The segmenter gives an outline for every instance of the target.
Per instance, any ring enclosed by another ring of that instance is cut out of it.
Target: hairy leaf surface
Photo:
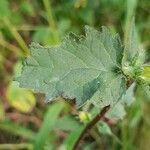
[[[121,63],[123,51],[122,45],[120,39],[118,35],[113,36],[107,28],[103,27],[101,32],[89,27],[86,27],[86,35],[81,37],[75,36],[67,36],[60,46],[54,47],[49,47],[45,48],[37,44],[33,43],[31,46],[31,55],[24,61],[22,73],[18,80],[20,82],[20,86],[32,89],[37,92],[46,93],[47,100],[51,100],[59,96],[70,99],[76,99],[77,105],[80,106],[86,102],[87,100],[91,100],[94,104],[102,107],[106,105],[111,105],[118,101],[121,97],[125,90],[125,80],[121,72]]]

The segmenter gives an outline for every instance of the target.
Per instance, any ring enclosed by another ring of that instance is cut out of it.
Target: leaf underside
[[[102,27],[102,31],[100,32],[90,27],[86,26],[85,31],[86,34],[85,37],[71,36],[66,37],[60,46],[54,47],[48,47],[46,48],[34,43],[31,44],[31,49],[30,55],[23,63],[23,67],[21,76],[17,79],[19,82],[21,87],[32,89],[37,92],[45,93],[47,101],[54,99],[59,96],[70,99],[75,99],[78,106],[83,105],[88,99],[95,105],[99,107],[103,107],[107,105],[112,105],[116,103],[121,97],[125,90],[125,80],[121,72],[121,63],[123,52],[122,44],[118,35],[113,36],[110,32],[106,27]]]

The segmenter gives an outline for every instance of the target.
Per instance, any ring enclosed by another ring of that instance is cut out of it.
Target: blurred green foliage
[[[75,141],[83,129],[86,123],[81,120],[81,113],[78,112],[73,104],[68,105],[64,100],[58,100],[56,103],[44,104],[44,97],[41,95],[34,95],[37,100],[36,105],[34,99],[32,102],[28,101],[33,94],[31,93],[27,96],[30,91],[17,91],[22,93],[16,94],[16,87],[10,89],[15,93],[11,94],[8,91],[14,77],[15,64],[20,62],[29,52],[28,46],[32,41],[37,42],[43,45],[52,45],[59,44],[66,35],[70,32],[83,33],[83,26],[88,25],[98,28],[103,25],[108,26],[112,32],[119,32],[123,38],[123,30],[127,33],[129,21],[134,14],[135,16],[136,26],[139,34],[139,38],[141,42],[141,46],[147,51],[147,64],[150,60],[150,10],[150,0],[37,0],[0,0],[0,144],[0,150],[19,149],[44,149],[53,150],[57,149],[62,150],[71,150]],[[81,143],[80,148],[85,150],[98,149],[102,149],[145,150],[149,150],[150,144],[150,118],[149,114],[150,102],[150,96],[142,93],[142,87],[140,87],[136,90],[135,101],[127,110],[127,114],[124,120],[119,121],[115,120],[109,120],[108,125],[101,121],[97,126],[97,129],[93,129],[83,143]],[[149,68],[144,67],[143,76],[149,79]],[[95,114],[95,109],[89,115],[88,119],[93,118]],[[25,105],[29,106],[29,109],[25,109]],[[24,103],[20,103],[23,99]],[[15,104],[11,102],[14,100]]]

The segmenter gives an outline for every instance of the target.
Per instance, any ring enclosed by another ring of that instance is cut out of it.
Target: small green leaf
[[[77,121],[79,120],[76,120],[72,117],[74,116],[66,115],[64,117],[60,118],[57,120],[57,124],[55,126],[56,129],[60,129],[66,131],[72,131],[76,129],[81,127],[81,124]]]
[[[145,60],[145,52],[141,45],[140,45],[138,37],[135,26],[134,20],[133,18],[128,27],[128,28],[126,35],[125,43],[124,54],[122,61],[122,66],[124,74],[130,77],[131,78],[135,79],[140,75],[142,70],[142,66]]]
[[[40,27],[36,27],[36,30],[33,35],[33,41],[46,45],[52,44],[51,45],[57,44],[56,43],[54,39],[54,34],[58,34],[54,31],[50,30],[50,28],[46,26],[38,26]]]
[[[119,102],[109,111],[108,112],[106,115],[107,117],[113,119],[111,118],[116,119],[121,119],[126,115],[126,111],[125,110],[124,105]]]
[[[8,101],[10,104],[12,106],[19,110],[19,111],[23,112],[27,113],[25,112],[30,112],[33,108],[35,106],[36,102],[35,98],[32,92],[26,89],[23,89],[19,88],[18,83],[15,81],[13,81],[9,86],[6,92],[6,94]]]
[[[63,148],[68,150],[72,150],[81,133],[83,130],[84,129],[83,126],[77,129],[72,131],[65,140],[63,144]]]
[[[66,107],[65,103],[60,101],[61,102],[58,102],[49,107],[48,111],[45,116],[44,119],[44,120],[40,129],[35,139],[34,149],[36,150],[40,150],[43,149],[44,146],[46,141],[48,138],[50,131],[52,131],[54,128],[57,121],[59,115],[62,110]]]
[[[148,83],[150,83],[150,66],[147,66],[147,65],[143,67],[143,70],[140,76],[139,75],[140,78]]]
[[[128,89],[126,91],[124,95],[123,95],[121,100],[120,101],[123,105],[130,106],[135,100],[135,94],[134,96],[135,91],[136,83],[132,83]]]
[[[126,115],[125,106],[129,106],[130,105],[134,102],[135,98],[134,97],[135,83],[133,83],[127,90],[125,94],[124,93],[120,101],[117,102],[116,105],[114,105],[106,115],[108,118],[123,119],[124,116]]]
[[[100,122],[98,125],[98,129],[100,133],[110,135],[112,135],[112,132],[109,126],[104,122]]]
[[[29,1],[24,1],[26,0],[22,1],[20,7],[22,12],[23,12],[29,15],[34,16],[35,14],[34,10],[33,5],[31,5]]]

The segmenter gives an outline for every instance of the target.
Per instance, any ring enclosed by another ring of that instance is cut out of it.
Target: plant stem
[[[49,0],[43,0],[44,5],[47,15],[47,20],[49,24],[49,26],[53,28],[54,30],[56,27],[56,26],[52,13],[51,4]]]
[[[49,30],[52,32],[54,41],[56,42],[54,43],[58,43],[59,41],[58,31],[57,30],[56,23],[53,16],[51,5],[51,1],[47,0],[43,0],[43,2],[47,16],[47,20],[49,25]]]
[[[4,20],[3,20],[5,24],[11,33],[18,43],[21,48],[22,48],[23,52],[25,55],[29,55],[29,51],[27,46],[25,42],[21,36],[18,32],[16,28],[14,27],[16,26],[13,26],[7,17],[4,17]]]
[[[88,124],[87,125],[82,132],[74,145],[73,150],[76,150],[77,149],[80,142],[84,137],[86,133],[96,125],[96,123],[98,123],[105,115],[108,110],[109,110],[110,106],[109,104],[108,106],[106,106],[101,110],[99,114],[95,116],[93,120]]]
[[[22,52],[23,51],[19,51],[21,50],[17,47],[2,39],[0,39],[0,45],[6,48],[8,49],[6,50],[9,50],[17,54],[18,55],[23,55]]]

